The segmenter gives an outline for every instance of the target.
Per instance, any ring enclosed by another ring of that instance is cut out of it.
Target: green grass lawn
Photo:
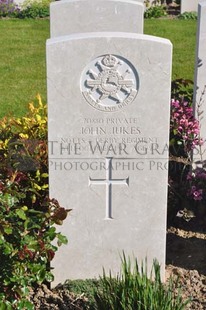
[[[0,117],[12,113],[17,116],[23,115],[27,109],[27,104],[35,99],[36,94],[40,93],[45,103],[46,100],[46,73],[45,50],[46,39],[49,38],[49,20],[34,20],[2,19],[0,22],[0,109]],[[174,46],[173,55],[173,74],[172,78],[185,78],[193,79],[195,50],[196,21],[184,20],[166,20],[162,19],[145,20],[144,32],[147,34],[163,37],[170,39]]]
[[[45,46],[46,40],[49,36],[49,20],[20,20],[15,19],[11,20],[0,20],[0,102],[0,116],[4,116],[11,112],[15,115],[23,115],[27,109],[27,104],[34,99],[37,93],[41,94],[44,101],[46,100],[46,71],[45,54],[46,50]]]
[[[167,38],[172,42],[173,46],[173,64],[172,79],[182,78],[195,80],[194,79],[195,51],[196,39],[196,35],[197,21],[193,20],[182,20],[174,19],[170,20],[162,19],[157,20],[153,19],[154,20],[146,20],[145,22],[144,33],[161,37]]]

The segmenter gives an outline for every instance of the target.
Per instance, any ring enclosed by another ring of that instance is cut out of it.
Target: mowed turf
[[[17,116],[24,114],[27,109],[28,103],[34,99],[39,92],[45,102],[46,100],[46,46],[46,39],[49,38],[49,20],[23,20],[13,19],[11,20],[0,20],[0,116],[3,116],[12,113]]]
[[[176,79],[181,78],[194,80],[195,53],[196,47],[196,37],[197,21],[193,20],[184,20],[174,19],[170,20],[166,19],[155,19],[151,20],[146,20],[145,22],[144,33],[169,39],[173,45],[173,62],[172,79]]]
[[[0,117],[7,115],[11,113],[16,116],[24,115],[27,110],[28,103],[34,100],[37,94],[40,93],[44,102],[46,102],[46,39],[49,38],[49,19],[29,20],[7,19],[2,19],[0,22]],[[196,29],[197,21],[190,20],[152,19],[154,20],[145,20],[144,30],[145,34],[153,35],[170,39],[174,46],[173,53],[173,68],[172,79],[178,78],[193,79],[194,73],[195,46],[196,38]]]

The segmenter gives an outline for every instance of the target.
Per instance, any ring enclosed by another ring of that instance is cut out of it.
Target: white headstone
[[[19,6],[21,6],[24,2],[26,0],[16,0],[13,2]]]
[[[198,25],[197,34],[196,57],[195,71],[194,84],[194,100],[195,114],[197,118],[198,112],[197,110],[200,103],[199,112],[203,112],[201,115],[202,120],[200,121],[201,129],[201,136],[206,142],[206,121],[205,123],[206,117],[206,1],[204,1],[199,3],[198,8]],[[201,150],[203,157],[202,159],[206,160],[206,151],[202,150],[206,147],[203,145]],[[194,156],[197,157],[199,156]]]
[[[56,198],[62,206],[73,209],[61,229],[69,240],[68,245],[60,248],[53,263],[56,284],[67,279],[92,278],[102,275],[102,267],[115,273],[119,271],[122,251],[127,255],[134,256],[139,260],[148,258],[148,268],[150,268],[153,259],[157,258],[161,265],[162,278],[164,278],[166,234],[167,180],[171,70],[172,44],[167,40],[140,34],[117,32],[97,32],[71,35],[48,40],[47,45],[48,108],[49,126],[50,197]]]
[[[199,0],[181,0],[181,7],[180,5],[181,14],[185,12],[197,12]]]
[[[143,16],[144,8],[143,3],[132,0],[63,0],[52,3],[50,7],[51,31],[51,37],[67,35],[74,33],[109,31],[143,33]]]

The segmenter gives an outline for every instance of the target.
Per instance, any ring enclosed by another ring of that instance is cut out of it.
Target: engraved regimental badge
[[[139,86],[139,81],[137,72],[132,64],[127,60],[122,57],[112,55],[108,54],[99,57],[92,61],[84,70],[81,77],[81,90],[84,97],[87,102],[93,107],[101,111],[108,112],[112,112],[117,111],[123,108],[129,104],[133,102],[137,94]]]

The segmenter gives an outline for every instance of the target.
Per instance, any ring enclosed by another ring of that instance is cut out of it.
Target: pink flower
[[[174,99],[171,100],[171,105],[176,108],[180,107],[179,106],[179,101]]]
[[[172,99],[171,102],[171,131],[176,135],[178,135],[178,140],[183,143],[186,152],[189,152],[197,146],[202,145],[202,140],[199,136],[200,132],[200,128],[198,120],[194,118],[193,113],[193,109],[188,102],[180,101]]]
[[[202,190],[200,189],[198,190],[194,192],[193,191],[193,196],[194,200],[198,201],[202,200],[203,196],[202,198]]]

